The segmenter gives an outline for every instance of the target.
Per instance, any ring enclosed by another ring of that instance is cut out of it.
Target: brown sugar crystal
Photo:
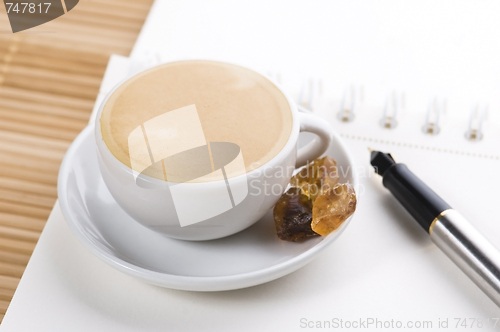
[[[298,241],[313,236],[318,235],[311,229],[312,213],[313,204],[309,197],[303,194],[300,189],[292,187],[280,197],[274,208],[274,218],[277,234],[281,240],[290,241]]]
[[[355,212],[357,200],[354,189],[351,184],[345,183],[347,184],[338,184],[334,187],[318,196],[314,203],[313,209],[313,216],[311,226],[313,231],[323,236],[327,235],[341,226],[343,222],[349,218]]]
[[[339,179],[337,167],[337,162],[331,157],[326,156],[320,159],[316,159],[300,170],[290,181],[291,186],[300,188],[303,194],[309,197],[314,202],[319,195],[323,192],[325,192],[334,187],[337,183]]]

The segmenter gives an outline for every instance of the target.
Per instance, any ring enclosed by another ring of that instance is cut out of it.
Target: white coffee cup
[[[102,136],[100,119],[104,105],[119,85],[109,93],[100,106],[96,119],[95,128],[98,162],[104,182],[117,203],[133,218],[143,225],[168,237],[185,240],[210,240],[232,235],[254,224],[273,206],[282,194],[290,180],[295,166],[301,166],[323,154],[330,144],[332,137],[332,128],[326,121],[312,114],[298,111],[298,107],[286,93],[273,81],[286,98],[292,115],[292,128],[286,144],[270,161],[253,170],[230,179],[207,182],[189,183],[174,183],[142,175],[139,180],[136,172],[118,160],[108,148]],[[300,132],[310,132],[319,136],[307,145],[298,150],[297,144]],[[209,217],[197,222],[182,222],[185,214],[199,218],[205,214]],[[224,203],[226,195],[217,196],[228,190],[232,198],[230,203]]]

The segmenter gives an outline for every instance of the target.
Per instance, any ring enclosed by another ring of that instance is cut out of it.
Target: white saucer
[[[94,127],[90,125],[78,136],[69,149],[61,166],[58,182],[58,194],[62,211],[70,227],[87,248],[98,257],[116,269],[152,284],[175,289],[199,291],[217,291],[244,288],[264,283],[279,278],[296,270],[308,263],[322,250],[332,243],[342,232],[348,224],[351,218],[343,224],[339,230],[325,237],[316,237],[301,243],[290,243],[279,240],[276,235],[271,211],[257,223],[242,232],[226,238],[211,241],[193,242],[171,239],[162,236],[136,222],[118,206],[104,184],[97,165],[95,142],[93,133]],[[347,177],[341,178],[342,182],[348,181],[357,187],[358,182],[354,165],[339,137],[335,135],[331,146],[327,154],[333,156],[344,170],[349,170]]]

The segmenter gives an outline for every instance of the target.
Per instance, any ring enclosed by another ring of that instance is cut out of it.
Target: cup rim
[[[230,179],[238,181],[263,171],[268,168],[278,160],[283,160],[293,149],[296,146],[300,129],[300,123],[298,117],[298,108],[296,104],[290,96],[279,83],[258,70],[236,63],[229,61],[223,61],[199,58],[201,59],[191,59],[168,61],[141,71],[123,79],[112,88],[106,95],[100,104],[94,121],[94,127],[97,150],[99,154],[106,154],[107,159],[112,161],[115,166],[128,173],[133,174],[133,169],[119,161],[109,149],[102,136],[100,121],[101,116],[104,106],[115,91],[127,81],[143,73],[154,70],[160,66],[182,62],[187,62],[202,61],[233,65],[252,71],[270,82],[280,91],[287,101],[292,117],[292,127],[288,138],[284,146],[275,156],[265,163],[254,169],[249,172],[236,176]],[[167,181],[155,178],[144,174],[143,176],[149,182],[160,185],[178,184],[178,182]],[[225,182],[225,179],[212,181],[189,183],[194,185],[213,184],[220,182]]]

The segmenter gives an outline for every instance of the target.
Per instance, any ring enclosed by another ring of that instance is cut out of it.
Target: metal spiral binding
[[[469,123],[468,125],[468,129],[465,134],[466,139],[473,141],[479,141],[483,139],[482,127],[488,111],[488,106],[481,107],[478,103],[475,108],[471,111]]]
[[[440,130],[440,120],[443,113],[446,113],[447,104],[447,100],[445,98],[440,104],[437,97],[435,97],[433,101],[429,103],[429,107],[427,112],[426,119],[424,126],[423,125],[422,130],[425,134],[434,135],[439,134]]]
[[[343,96],[340,109],[337,115],[338,119],[343,122],[351,122],[354,120],[357,108],[360,103],[364,102],[364,90],[363,86],[356,87],[355,85],[351,85],[350,89],[346,89]]]
[[[384,128],[389,129],[394,129],[397,125],[397,118],[398,114],[401,110],[405,108],[405,94],[406,93],[402,92],[398,94],[395,90],[387,98],[386,106],[384,110],[383,116],[379,124]]]

